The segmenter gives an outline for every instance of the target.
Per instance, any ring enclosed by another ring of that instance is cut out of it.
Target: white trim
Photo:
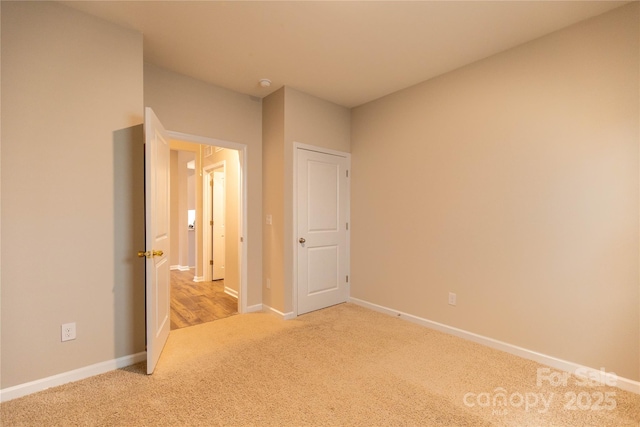
[[[167,132],[171,139],[175,139],[200,144],[234,149],[240,151],[247,147],[245,144],[237,143],[230,141],[222,140],[214,138],[207,137],[184,133],[167,130]]]
[[[179,270],[183,267],[180,265],[172,265],[168,268],[173,271],[175,270]]]
[[[297,316],[292,312],[284,313],[280,311],[265,304],[262,304],[262,310],[267,313],[272,314],[283,320],[289,320],[294,318]]]
[[[350,297],[348,302],[385,314],[398,318],[432,329],[452,335],[502,351],[555,368],[559,370],[575,374],[578,372],[591,379],[602,378],[600,370],[540,353],[514,345],[443,324],[406,313],[356,298]],[[616,377],[616,387],[633,393],[640,394],[640,382],[625,378]]]
[[[342,157],[350,160],[350,153],[335,150],[326,148],[302,143],[294,141],[294,148],[295,150],[299,149],[303,149],[308,151],[312,151],[324,154],[327,154]]]
[[[293,141],[293,156],[291,169],[292,171],[292,211],[292,240],[291,244],[293,245],[292,256],[292,276],[291,280],[292,284],[292,305],[294,317],[298,316],[298,250],[297,246],[298,244],[297,238],[298,232],[298,200],[297,193],[298,179],[297,175],[298,155],[298,147],[303,144]]]
[[[33,381],[0,390],[0,401],[4,402],[44,390],[49,388],[84,379],[135,364],[146,360],[146,352],[141,352],[135,354],[121,357],[59,374]]]
[[[256,304],[247,307],[246,313],[251,313],[262,312],[263,310],[263,304]]]
[[[248,255],[247,257],[249,243],[248,232],[248,158],[249,154],[247,145],[239,143],[212,138],[172,131],[167,131],[171,139],[175,139],[195,143],[237,150],[239,154],[240,171],[239,171],[241,182],[238,189],[243,193],[239,199],[241,204],[241,215],[239,223],[239,235],[241,240],[238,251],[240,256],[239,263],[240,283],[238,307],[238,312],[243,313],[247,312],[248,288]],[[203,281],[203,276],[195,276],[193,282],[198,282]]]
[[[232,297],[237,299],[238,297],[238,291],[235,290],[231,288],[225,286],[224,288],[224,292]]]

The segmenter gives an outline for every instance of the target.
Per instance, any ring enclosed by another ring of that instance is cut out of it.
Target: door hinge
[[[347,221],[346,226],[346,230],[349,230],[349,224]]]
[[[210,180],[210,186],[213,186],[213,180]]]
[[[348,179],[349,175],[349,170],[346,170],[346,176]]]
[[[243,242],[243,237],[240,237],[240,242]]]
[[[214,221],[212,219],[210,222],[211,227],[212,226],[214,225]]]
[[[347,274],[346,279],[346,283],[350,282],[349,281],[349,277]]]
[[[210,260],[209,263],[209,265],[214,265],[214,261],[212,260]]]

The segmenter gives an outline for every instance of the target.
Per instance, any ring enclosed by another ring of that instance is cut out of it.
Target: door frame
[[[292,299],[293,317],[298,317],[298,256],[297,252],[298,246],[298,204],[297,189],[298,181],[297,177],[298,155],[298,150],[301,149],[325,154],[338,156],[346,158],[349,164],[348,169],[351,170],[351,153],[315,146],[294,141],[293,144],[293,165],[292,169],[293,173],[292,218],[293,218],[291,231],[292,239],[290,243],[292,248],[293,261],[292,270]],[[346,214],[349,225],[349,229],[346,236],[347,256],[347,271],[350,279],[350,237],[351,223],[350,216],[351,174],[347,182],[347,210]],[[350,297],[351,279],[346,283],[347,289],[347,299]]]
[[[206,234],[212,238],[213,228],[210,224],[212,217],[212,213],[209,208],[212,206],[213,190],[207,181],[210,174],[211,176],[216,169],[221,169],[225,175],[225,183],[226,181],[226,160],[223,160],[203,168],[203,222]],[[209,242],[207,245],[203,244],[203,268],[206,268],[203,275],[203,281],[209,281],[213,280],[213,272],[207,266],[208,261],[212,258],[215,251],[213,247],[213,242]],[[224,204],[226,210],[226,208],[226,199]],[[224,196],[226,198],[226,188]],[[212,175],[210,179],[214,179]]]
[[[239,212],[238,231],[240,242],[238,246],[240,284],[239,288],[238,303],[238,313],[247,313],[247,283],[248,279],[247,262],[247,257],[249,241],[247,232],[248,218],[248,167],[248,146],[244,144],[212,138],[171,131],[167,130],[171,139],[179,140],[199,144],[225,148],[235,150],[239,152],[239,183],[238,190],[240,193],[238,214]]]

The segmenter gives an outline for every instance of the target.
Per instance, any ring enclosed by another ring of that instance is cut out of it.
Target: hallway
[[[171,270],[171,330],[178,329],[228,317],[237,314],[237,300],[224,292],[224,280],[205,282],[193,282],[193,271]]]

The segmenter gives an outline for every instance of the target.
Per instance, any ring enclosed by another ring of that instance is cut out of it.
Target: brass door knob
[[[306,241],[306,239],[304,238],[300,238],[299,241],[300,244],[304,244]]]
[[[151,258],[157,256],[161,256],[163,255],[163,251],[161,250],[154,250],[152,251],[138,251],[137,254],[138,257],[142,257]]]

